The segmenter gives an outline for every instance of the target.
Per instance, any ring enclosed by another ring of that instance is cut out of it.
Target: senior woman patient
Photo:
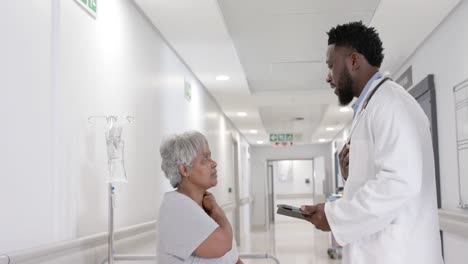
[[[162,161],[161,167],[171,184],[176,190],[165,193],[159,212],[158,227],[158,244],[157,249],[158,263],[164,264],[189,263],[212,264],[243,264],[239,257],[233,235],[232,227],[223,211],[217,203],[213,195],[206,191],[217,184],[217,164],[212,158],[208,143],[204,135],[196,131],[191,131],[181,134],[172,136],[163,141],[160,150]]]

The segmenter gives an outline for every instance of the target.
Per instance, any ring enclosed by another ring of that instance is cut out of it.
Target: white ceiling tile
[[[302,83],[306,84],[312,87],[317,83],[321,81],[325,82],[325,78],[328,70],[325,63],[319,62],[321,63],[278,63],[272,64],[272,81],[298,81]]]
[[[278,63],[267,65],[257,65],[253,69],[254,71],[251,75],[251,71],[247,70],[246,75],[250,78],[249,80],[250,88],[253,93],[272,91],[282,91],[286,92],[295,91],[308,91],[316,89],[322,89],[327,86],[325,82],[327,71],[325,64],[320,62],[321,63]],[[247,65],[246,69],[250,69]]]

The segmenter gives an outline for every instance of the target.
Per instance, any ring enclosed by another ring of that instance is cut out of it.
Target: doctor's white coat
[[[408,264],[442,264],[442,260],[436,199],[434,160],[429,120],[414,98],[395,82],[387,80],[376,92],[369,102],[367,108],[361,111],[366,99],[361,103],[353,123],[350,147],[349,176],[344,189],[344,197],[334,202],[325,203],[325,212],[332,231],[338,243],[343,245],[343,264],[353,263],[362,264]],[[368,96],[375,87],[382,79],[377,79],[372,85],[367,95]]]

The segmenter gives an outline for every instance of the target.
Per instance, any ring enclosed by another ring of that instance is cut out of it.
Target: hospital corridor
[[[380,264],[468,264],[468,0],[25,0],[0,0],[0,112],[2,119],[0,134],[0,264]]]

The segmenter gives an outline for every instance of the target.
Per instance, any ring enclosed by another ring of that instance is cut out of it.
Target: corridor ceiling
[[[269,133],[295,133],[295,144],[305,144],[318,143],[320,138],[328,142],[352,120],[352,111],[341,112],[336,97],[325,81],[327,70],[325,59],[327,44],[327,31],[338,24],[360,20],[364,23],[377,29],[383,42],[385,57],[381,70],[394,74],[461,0],[253,0],[133,0],[216,100],[224,113],[251,144],[255,145],[258,141],[269,142]],[[226,81],[216,81],[217,75],[227,75],[231,78]],[[238,116],[237,112],[246,112],[247,116]],[[257,130],[257,134],[250,131]]]

